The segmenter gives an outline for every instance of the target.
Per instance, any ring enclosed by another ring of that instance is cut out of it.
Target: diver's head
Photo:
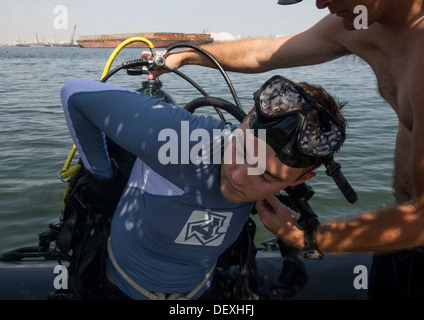
[[[225,156],[221,171],[221,190],[225,198],[231,202],[254,201],[263,199],[290,186],[295,186],[304,182],[315,176],[313,170],[323,163],[329,163],[332,159],[332,155],[340,148],[345,138],[345,121],[340,111],[344,104],[339,103],[320,87],[304,83],[296,84],[285,78],[278,76],[274,76],[266,82],[254,95],[255,106],[249,113],[241,125],[235,132],[231,144],[226,150],[226,154],[231,153],[232,162],[226,161]],[[240,162],[234,161],[240,155],[244,160]],[[257,160],[251,163],[250,159]],[[254,146],[249,150],[250,145]]]
[[[295,83],[281,76],[274,76],[267,81],[254,95],[255,106],[246,118],[253,133],[258,138],[265,128],[266,142],[274,151],[281,163],[293,168],[304,168],[308,172],[324,163],[326,170],[326,174],[332,177],[334,181],[347,200],[351,203],[356,202],[358,197],[356,193],[347,181],[341,171],[341,166],[334,161],[334,153],[338,151],[344,142],[346,137],[345,133],[346,121],[340,112],[345,103],[336,102],[323,88],[304,83]]]

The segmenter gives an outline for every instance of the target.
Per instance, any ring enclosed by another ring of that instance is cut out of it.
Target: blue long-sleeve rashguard
[[[250,213],[253,203],[230,203],[222,195],[220,188],[220,163],[216,161],[221,154],[222,136],[226,139],[234,128],[215,118],[193,115],[182,108],[134,91],[112,85],[84,79],[72,79],[65,84],[61,92],[62,103],[70,133],[86,168],[98,177],[107,178],[112,176],[112,169],[107,151],[105,135],[137,156],[132,172],[114,215],[111,228],[111,246],[118,264],[139,286],[151,292],[176,293],[188,293],[203,281],[206,274],[215,264],[218,258],[237,238]],[[122,278],[109,260],[107,260],[107,272],[121,290],[133,299],[147,299]],[[200,154],[199,141],[205,142],[203,146],[203,158],[194,159],[193,154]],[[195,297],[199,297],[208,287],[209,281]]]

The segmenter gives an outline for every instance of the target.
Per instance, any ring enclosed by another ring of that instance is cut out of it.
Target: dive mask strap
[[[333,157],[330,156],[328,161],[325,162],[326,172],[327,175],[332,177],[332,178],[338,187],[345,197],[347,201],[351,203],[355,203],[358,199],[358,197],[356,193],[344,176],[341,171],[341,165],[335,162]]]

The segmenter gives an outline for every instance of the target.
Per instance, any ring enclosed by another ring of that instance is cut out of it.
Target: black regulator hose
[[[191,48],[197,51],[198,51],[207,57],[216,67],[221,73],[225,80],[230,90],[234,100],[237,107],[243,110],[243,109],[240,102],[235,90],[231,82],[231,81],[225,71],[222,67],[212,55],[205,50],[198,46],[192,44],[186,43],[178,43],[168,47],[165,53],[168,52],[177,48],[182,48],[186,47]],[[169,70],[173,71],[173,69],[169,67]]]
[[[205,96],[203,97],[209,97],[209,95],[195,82],[190,78],[180,71],[176,69],[170,68],[172,67],[165,66],[165,70],[166,69],[173,72],[178,75],[182,78],[187,81],[201,93]],[[220,118],[221,120],[226,121],[224,116],[219,108],[210,104],[206,104],[203,106],[213,106],[216,112]],[[186,105],[185,110],[187,107]]]
[[[127,61],[116,67],[112,70],[108,72],[108,74],[103,77],[100,81],[104,83],[115,74],[119,71],[124,69],[128,69],[136,67],[145,66],[149,66],[149,61],[145,59],[137,59],[133,60]]]
[[[232,103],[224,99],[213,97],[208,96],[206,97],[202,97],[195,99],[187,104],[184,109],[192,113],[197,109],[201,107],[208,106],[212,106],[224,110],[229,113],[241,123],[246,116],[246,113],[241,109]]]
[[[204,89],[199,86],[199,85],[186,75],[180,71],[176,69],[172,68],[168,66],[165,66],[164,68],[176,74],[188,82],[194,87],[203,95],[206,97],[207,96],[209,96]]]

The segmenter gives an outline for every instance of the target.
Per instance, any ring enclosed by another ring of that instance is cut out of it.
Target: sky
[[[309,28],[327,14],[329,10],[317,10],[314,0],[306,0],[299,4],[287,6],[277,5],[277,0],[119,0],[115,1],[107,0],[0,0],[0,43],[6,43],[15,40],[27,42],[35,42],[37,33],[40,41],[44,40],[61,42],[70,40],[75,24],[76,28],[75,38],[82,35],[117,33],[158,32],[170,32],[201,33],[206,30],[210,32],[227,32],[236,37],[263,36],[293,34]]]

